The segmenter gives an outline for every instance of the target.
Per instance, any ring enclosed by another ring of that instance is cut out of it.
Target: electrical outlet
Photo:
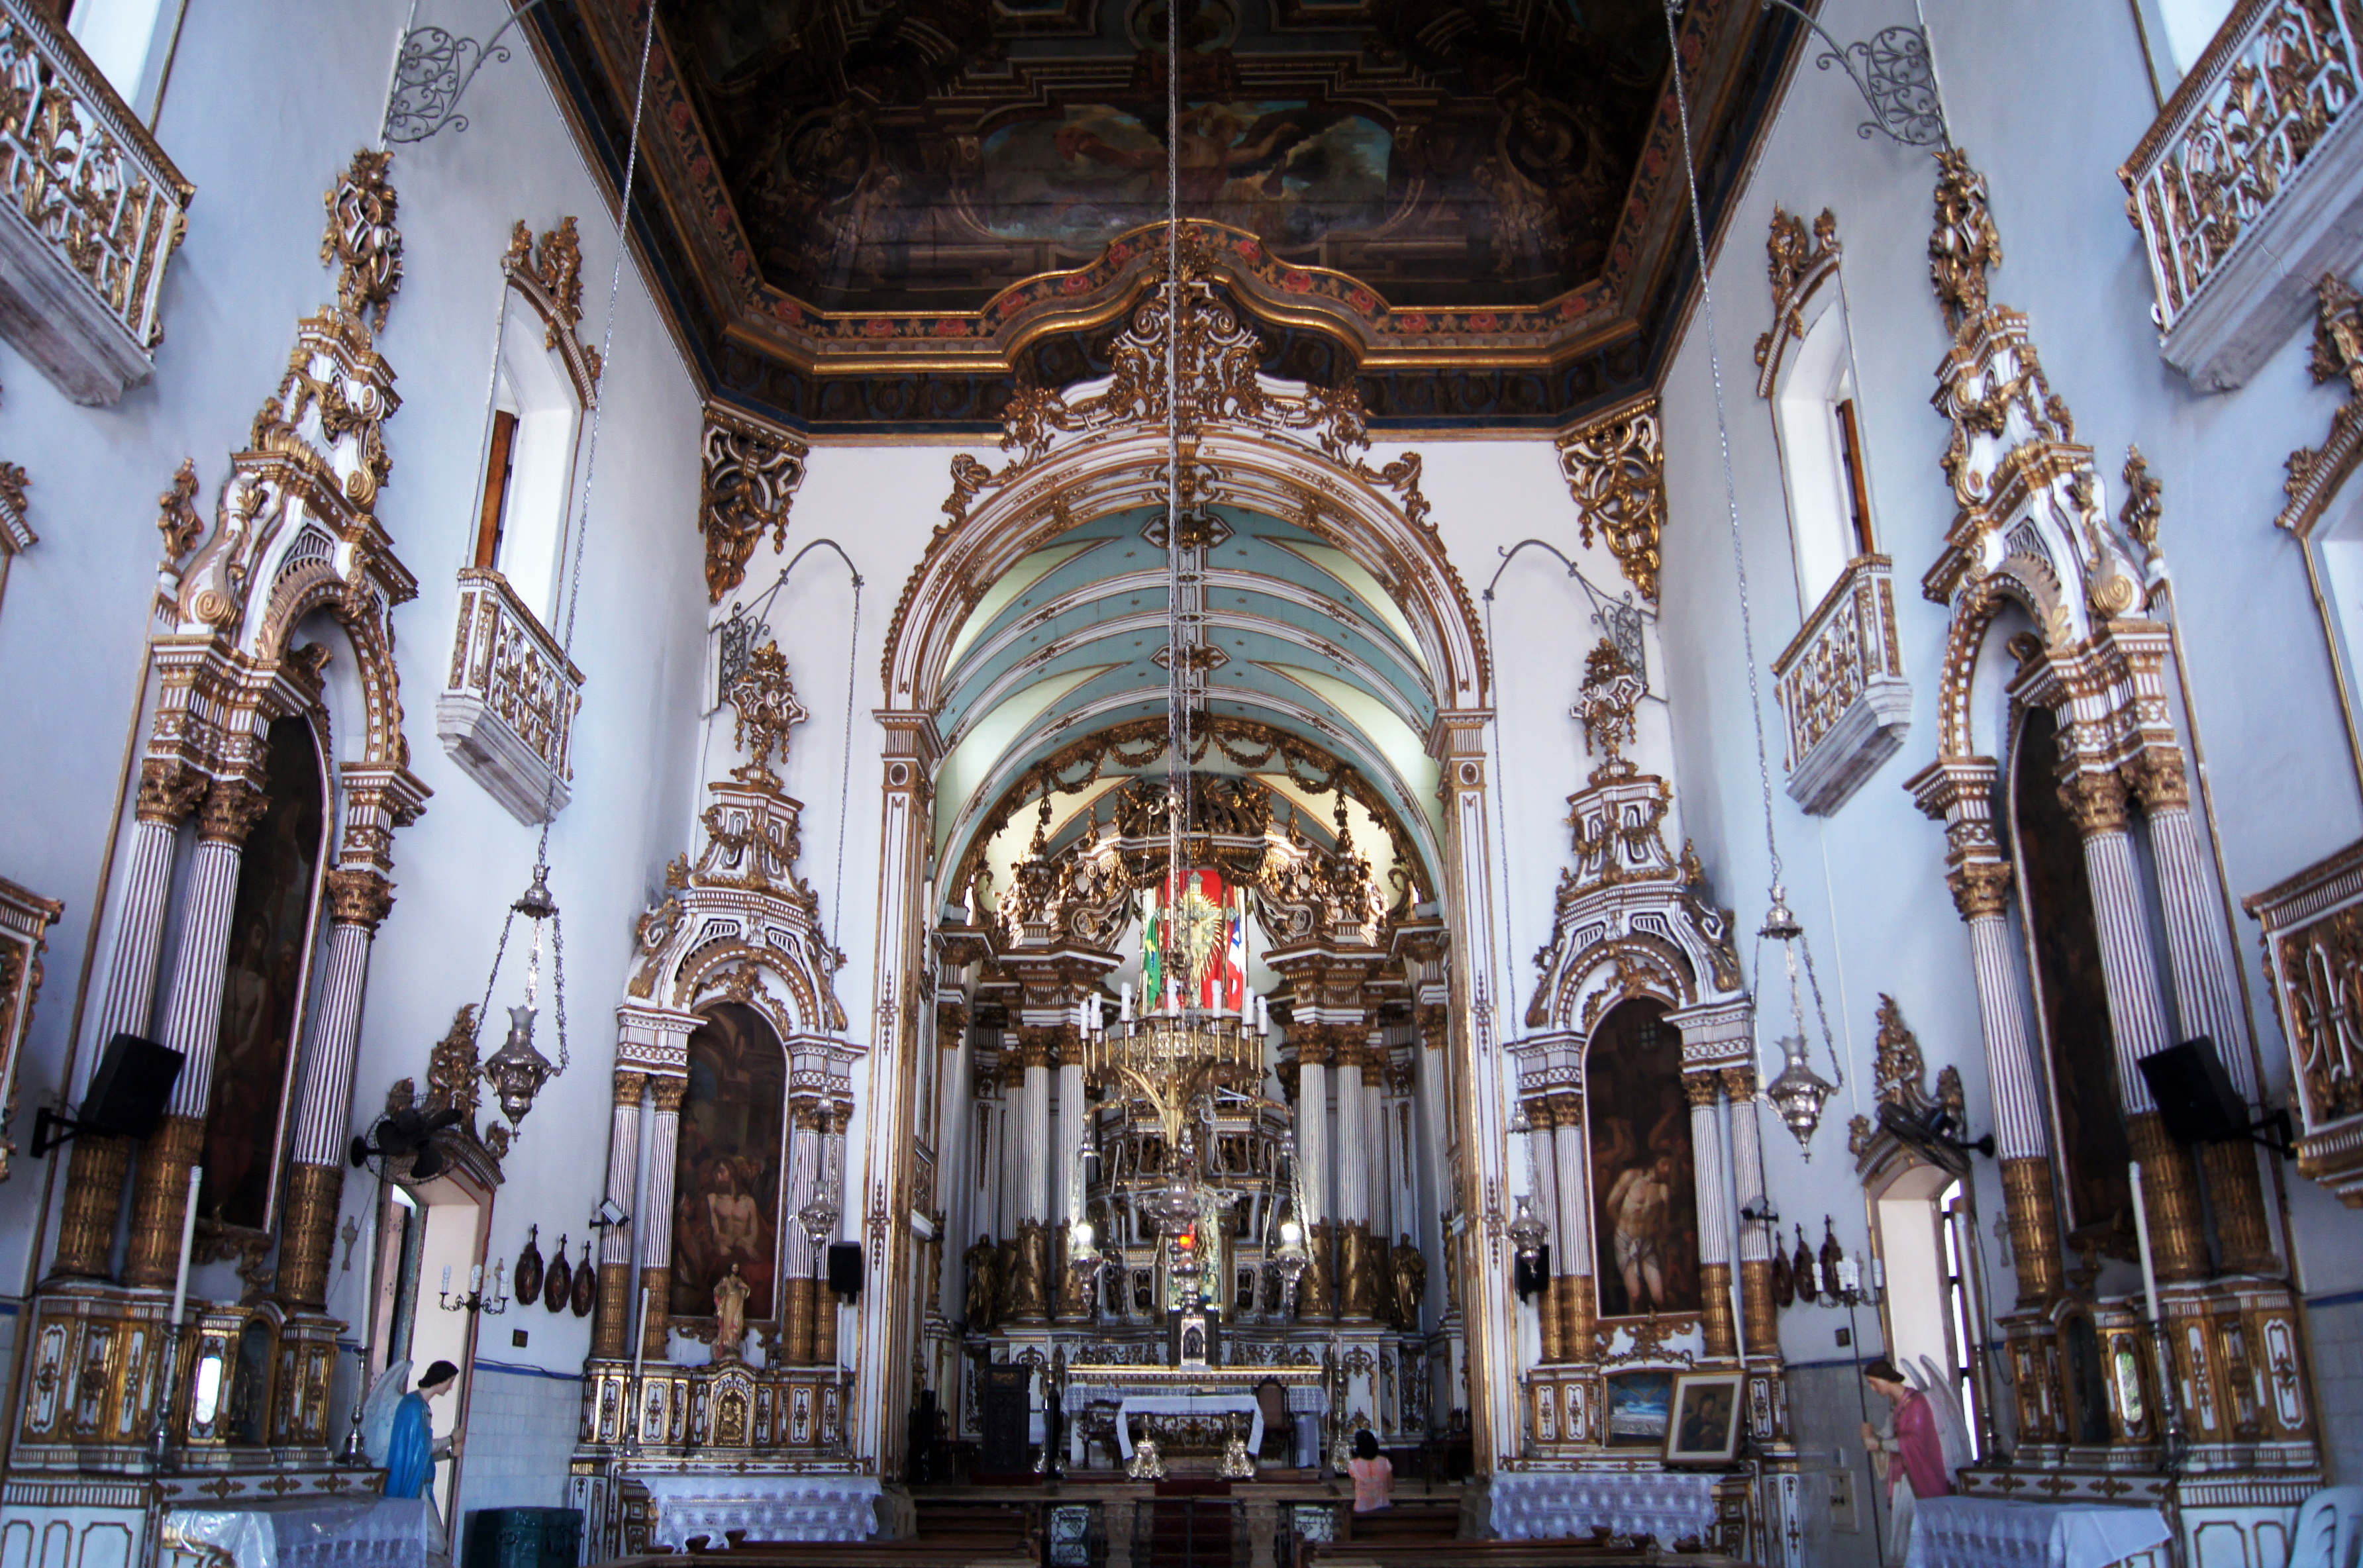
[[[1836,1331],[1836,1342],[1840,1347],[1849,1347],[1852,1342],[1851,1331],[1847,1328],[1840,1328]]]
[[[524,1348],[528,1344],[528,1331],[522,1329],[516,1329],[512,1331],[512,1343],[514,1347]]]

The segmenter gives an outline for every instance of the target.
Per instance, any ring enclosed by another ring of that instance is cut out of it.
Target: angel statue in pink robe
[[[1925,1375],[1917,1369],[1908,1375],[1884,1356],[1864,1367],[1864,1375],[1870,1387],[1894,1404],[1893,1436],[1885,1438],[1868,1420],[1861,1425],[1865,1444],[1887,1486],[1889,1500],[1888,1546],[1891,1562],[1908,1562],[1915,1502],[1953,1494],[1955,1471],[1972,1459],[1950,1387],[1924,1356]]]

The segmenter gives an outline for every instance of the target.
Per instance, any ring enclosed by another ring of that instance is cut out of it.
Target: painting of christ
[[[1611,1010],[1594,1030],[1586,1057],[1586,1096],[1589,1110],[1596,1285],[1601,1319],[1699,1311],[1701,1306],[1694,1165],[1678,1032],[1663,1024],[1661,1004],[1637,998]]]
[[[317,750],[307,721],[287,717],[271,724],[266,751],[267,808],[243,843],[225,968],[215,1066],[203,1153],[205,1177],[198,1211],[223,1224],[258,1231],[267,1226],[289,1070],[301,1021],[324,831],[324,787]]]
[[[690,1035],[687,1044],[689,1083],[681,1108],[677,1147],[670,1310],[674,1317],[704,1318],[716,1314],[715,1288],[736,1267],[749,1289],[742,1307],[746,1320],[770,1320],[774,1316],[786,1081],[784,1051],[770,1024],[749,1006],[725,1002],[707,1010],[708,1021]]]

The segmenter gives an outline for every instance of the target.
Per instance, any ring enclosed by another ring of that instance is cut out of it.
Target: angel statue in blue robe
[[[452,1362],[438,1360],[429,1364],[415,1389],[402,1391],[409,1371],[408,1361],[396,1362],[373,1384],[364,1406],[364,1436],[372,1459],[386,1467],[385,1497],[414,1499],[423,1495],[432,1477],[435,1462],[450,1454],[449,1440],[434,1438],[428,1402],[455,1388],[458,1370]]]

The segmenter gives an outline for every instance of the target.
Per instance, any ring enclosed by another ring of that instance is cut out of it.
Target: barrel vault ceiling
[[[1261,330],[1271,374],[1328,385],[1354,380],[1378,427],[1554,428],[1652,382],[1692,277],[1665,17],[1659,0],[1185,0],[1179,138],[1166,125],[1165,0],[657,0],[634,224],[678,336],[716,398],[815,433],[992,430],[1021,377],[1057,386],[1105,371],[1104,351],[1159,248],[1167,146],[1179,149],[1183,216],[1208,226],[1218,282]],[[1748,0],[1690,0],[1679,25],[1711,225],[1745,169],[1803,31],[1793,18]],[[595,164],[620,181],[645,9],[634,0],[585,0],[533,13],[533,41]]]

